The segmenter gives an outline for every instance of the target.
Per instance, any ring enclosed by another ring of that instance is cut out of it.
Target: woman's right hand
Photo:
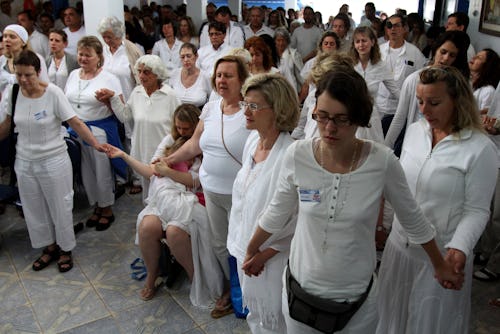
[[[450,253],[446,255],[445,259],[440,266],[435,268],[435,278],[439,281],[440,285],[447,289],[459,290],[462,288],[464,280],[464,276],[463,266],[461,266],[460,253],[456,256]]]

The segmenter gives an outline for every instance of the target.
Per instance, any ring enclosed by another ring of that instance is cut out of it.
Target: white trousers
[[[114,195],[114,191],[115,183],[111,164],[110,160],[105,153],[99,152],[92,147],[84,144],[81,138],[77,138],[81,145],[81,151],[82,155],[81,160],[81,166],[82,180],[89,202],[91,206],[97,204],[98,207],[105,207],[113,205],[115,200]],[[105,131],[97,127],[91,126],[91,131],[100,144],[107,143],[107,139]]]
[[[71,251],[76,245],[73,224],[72,210],[73,206],[73,175],[72,166],[68,154],[66,152],[40,161],[28,161],[16,158],[15,165],[15,171],[17,175],[19,192],[31,242],[34,248],[45,247],[55,242],[65,251]]]
[[[372,287],[369,294],[363,304],[353,316],[344,328],[340,331],[334,333],[345,334],[371,334],[375,333],[378,319],[376,300],[377,292],[377,280],[374,275]],[[284,278],[282,298],[282,308],[286,324],[286,330],[288,334],[303,334],[307,333],[314,334],[321,334],[321,332],[312,328],[305,324],[292,319],[289,314],[288,301],[285,280],[285,273],[282,278]]]
[[[229,253],[227,249],[227,243],[228,225],[232,202],[232,195],[228,195],[213,193],[208,191],[204,191],[204,195],[206,203],[206,207],[211,233],[211,243],[219,263],[226,279],[229,280],[229,265],[228,261]]]

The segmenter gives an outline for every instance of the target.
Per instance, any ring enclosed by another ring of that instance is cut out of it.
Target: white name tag
[[[305,189],[307,190],[301,190],[299,191],[300,197],[300,201],[305,202],[321,202],[321,199],[319,190],[309,190]]]

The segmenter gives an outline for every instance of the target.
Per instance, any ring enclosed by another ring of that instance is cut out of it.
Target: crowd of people
[[[32,247],[44,249],[31,267],[38,272],[55,261],[61,273],[72,269],[76,241],[73,225],[73,171],[64,138],[71,137],[81,145],[81,179],[92,211],[84,225],[105,232],[116,220],[113,210],[116,188],[127,183],[131,194],[142,193],[144,209],[138,213],[136,239],[148,273],[139,295],[144,300],[153,299],[157,291],[162,238],[191,281],[191,303],[210,308],[214,319],[239,311],[232,299],[233,279],[238,276],[249,329],[254,333],[468,333],[472,277],[486,281],[500,280],[500,196],[498,171],[500,158],[500,67],[498,54],[490,47],[476,53],[466,32],[470,18],[460,11],[449,15],[445,28],[427,29],[419,14],[398,12],[377,17],[374,3],[368,2],[359,25],[353,20],[346,4],[324,24],[320,13],[307,6],[299,13],[291,9],[242,6],[242,21],[226,6],[206,5],[207,20],[196,28],[183,5],[176,8],[152,4],[125,10],[125,18],[104,17],[97,26],[98,36],[86,35],[81,7],[62,8],[58,16],[48,0],[37,17],[30,9],[17,14],[15,23],[0,15],[3,54],[0,58],[0,139],[17,134],[14,171]],[[1,153],[8,152],[5,142],[0,142]],[[473,263],[485,266],[473,273]],[[230,266],[229,258],[236,261],[236,271]],[[376,251],[384,251],[379,264]]]

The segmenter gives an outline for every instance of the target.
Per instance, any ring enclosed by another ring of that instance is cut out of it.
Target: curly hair
[[[261,37],[257,36],[254,36],[246,40],[245,45],[244,44],[245,49],[250,50],[250,48],[253,48],[255,52],[256,51],[262,53],[263,57],[263,66],[266,71],[269,71],[273,65],[272,54],[270,47],[267,44]]]

